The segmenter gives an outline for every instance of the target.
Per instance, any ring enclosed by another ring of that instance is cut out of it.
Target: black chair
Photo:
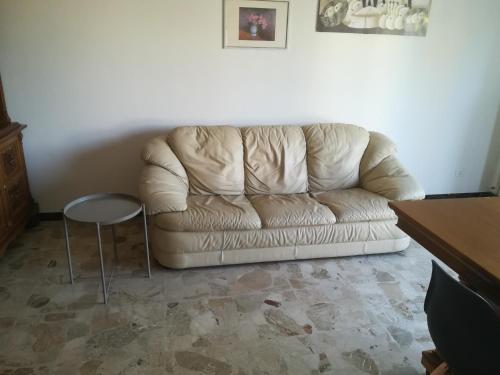
[[[448,364],[452,373],[456,375],[500,375],[500,320],[493,306],[481,296],[453,278],[440,267],[437,263],[432,261],[432,275],[425,301],[424,309],[427,315],[428,327],[438,353]]]

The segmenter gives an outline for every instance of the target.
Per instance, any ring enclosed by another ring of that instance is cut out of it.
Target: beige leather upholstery
[[[384,135],[376,132],[371,132],[369,144],[361,161],[360,168],[360,185],[365,189],[381,195],[391,200],[417,200],[425,198],[425,193],[420,185],[405,169],[395,157],[396,147],[393,142]]]
[[[395,157],[392,155],[385,159],[369,172],[361,176],[361,186],[365,189],[379,194],[391,200],[417,200],[425,198],[425,193],[419,183],[412,177]]]
[[[239,129],[225,126],[215,126],[211,127],[178,127],[168,136],[168,142],[186,170],[189,178],[190,193],[208,195],[212,194],[231,195],[238,195],[243,194],[244,190],[243,147]]]
[[[395,155],[397,151],[396,146],[391,140],[384,135],[380,133],[374,132],[370,132],[370,140],[361,160],[359,167],[360,176],[369,172],[378,165],[383,160],[388,156]]]
[[[146,163],[160,167],[179,177],[184,185],[188,185],[188,178],[184,168],[169,146],[165,137],[156,137],[149,141],[146,145],[141,156]]]
[[[369,172],[379,164],[383,160],[391,155],[395,155],[397,151],[396,146],[389,138],[382,134],[377,132],[369,132],[369,142],[361,160],[360,167],[360,174],[361,176]]]
[[[141,176],[140,196],[153,218],[150,231],[154,256],[163,265],[174,268],[352,255],[398,251],[408,246],[409,238],[397,228],[395,215],[388,207],[388,200],[419,199],[424,197],[424,191],[395,158],[396,147],[387,137],[355,126],[324,124],[299,127],[260,127],[239,129],[230,127],[187,127],[175,129],[168,137],[157,138],[148,143],[142,156],[147,164]]]
[[[253,195],[247,196],[257,212],[264,228],[278,228],[300,226],[325,225],[336,223],[335,216],[328,207],[321,204],[307,194],[293,194],[289,195]]]
[[[285,194],[302,193],[307,191],[306,145],[303,132],[300,127],[292,126],[271,126],[267,127],[253,127],[241,129],[245,153],[245,194]]]
[[[143,170],[139,187],[139,195],[141,199],[146,205],[148,214],[153,215],[157,213],[178,211],[182,211],[186,209],[187,205],[186,201],[189,187],[187,175],[183,167],[166,142],[165,138],[154,138],[145,146],[142,156],[144,161],[149,164]]]
[[[360,162],[369,140],[369,135],[367,131],[362,128],[351,125],[337,124],[322,124],[303,127],[307,145],[307,165],[309,177],[309,190],[313,192],[316,191],[325,191],[348,188],[357,186],[359,181],[359,168]]]
[[[157,250],[153,249],[153,253],[158,262],[166,267],[180,269],[196,267],[271,262],[287,260],[293,260],[350,256],[396,252],[406,249],[409,246],[410,240],[408,236],[403,238],[365,242],[334,243],[328,244],[297,246],[286,246],[267,248],[250,248],[222,251],[218,251],[190,253],[174,253],[165,251],[161,248]],[[159,240],[154,239],[155,242],[160,243]]]
[[[155,224],[160,228],[167,231],[186,232],[220,231],[225,230],[242,230],[259,229],[261,226],[259,216],[245,196],[223,196],[189,195],[187,201],[187,210],[180,212],[175,212],[162,214],[155,217]]]
[[[334,213],[339,223],[349,223],[367,221],[388,220],[397,218],[395,214],[388,206],[388,199],[380,195],[358,188],[337,190],[326,192],[313,193],[313,195],[319,202],[328,206]]]
[[[187,206],[188,185],[183,183],[182,179],[163,168],[152,165],[148,165],[143,169],[139,186],[139,198],[145,203],[148,215],[154,215],[160,213],[166,213],[186,210]]]
[[[395,226],[396,220],[375,221],[371,222],[340,223],[325,225],[278,228],[267,228],[247,230],[221,230],[192,232],[180,231],[168,231],[158,226],[159,220],[155,220],[152,230],[157,238],[155,242],[163,251],[189,253],[232,250],[236,249],[269,248],[288,246],[302,246],[322,244],[359,242],[373,242],[384,240],[406,238],[405,234]]]

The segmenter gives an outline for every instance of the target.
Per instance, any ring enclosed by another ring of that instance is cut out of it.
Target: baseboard
[[[63,219],[62,214],[62,212],[42,212],[38,214],[38,216],[40,221],[58,221]]]
[[[426,195],[426,199],[445,199],[464,198],[485,197],[492,197],[497,196],[489,192],[476,192],[472,193],[464,193],[446,194],[442,194]]]

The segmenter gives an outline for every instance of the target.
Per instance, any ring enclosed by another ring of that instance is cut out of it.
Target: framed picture
[[[317,25],[317,31],[322,32],[337,32],[350,33],[425,36],[427,32],[431,4],[431,0],[318,0]]]
[[[224,47],[282,48],[287,48],[287,43],[288,15],[289,5],[288,1],[248,0],[225,0],[224,7]]]

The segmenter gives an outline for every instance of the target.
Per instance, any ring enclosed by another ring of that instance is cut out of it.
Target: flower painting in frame
[[[288,12],[288,1],[246,0],[225,0],[224,19],[224,47],[243,47],[266,48],[286,48],[287,44]]]

